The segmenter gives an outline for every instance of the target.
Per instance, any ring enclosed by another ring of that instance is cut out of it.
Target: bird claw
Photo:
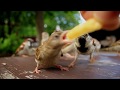
[[[90,63],[94,63],[95,61],[95,59],[93,57],[91,60],[90,58]]]
[[[39,73],[37,74],[42,73],[42,71],[37,69],[37,68],[32,72],[35,73]]]
[[[74,66],[74,64],[72,63],[68,65],[69,68],[73,68]]]
[[[56,67],[63,71],[68,71],[70,70],[66,67],[64,67],[60,65],[56,65]]]
[[[68,71],[70,70],[66,67],[62,67],[61,70],[64,71]]]

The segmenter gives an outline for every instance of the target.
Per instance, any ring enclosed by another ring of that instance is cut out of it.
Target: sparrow
[[[37,47],[36,51],[35,52],[35,61],[37,65],[34,71],[32,72],[37,73],[43,72],[40,70],[43,69],[44,69],[52,67],[56,67],[62,70],[68,71],[68,68],[67,67],[63,67],[63,66],[58,64],[58,61],[61,56],[61,50],[63,46],[69,43],[71,43],[71,41],[66,39],[65,38],[67,32],[65,31],[57,30],[57,31],[55,30],[45,42],[44,40],[44,43]]]
[[[22,57],[26,56],[30,56],[35,54],[35,49],[37,49],[33,47],[34,43],[33,45],[34,41],[34,40],[30,38],[26,38],[28,39],[25,39],[21,45],[20,45],[12,56],[24,56]]]
[[[120,57],[120,40],[115,41],[117,42],[112,43],[109,47],[105,48],[102,48],[101,51],[112,51],[117,52]]]
[[[99,51],[101,47],[101,46],[100,42],[96,39],[92,37],[88,34],[86,34],[82,36],[77,38],[75,44],[75,45],[77,49],[79,54],[86,55],[90,55],[90,62],[94,62],[94,57],[93,53],[95,52],[99,52]]]
[[[93,53],[95,52],[99,52],[99,51],[101,47],[101,46],[100,42],[96,39],[92,37],[88,34],[86,34],[81,36],[77,38],[76,38],[72,44],[62,49],[63,55],[65,55],[63,54],[71,51],[74,52],[74,60],[67,66],[69,67],[73,67],[74,66],[77,59],[80,54],[83,55],[90,55],[90,62],[93,63],[95,61]]]
[[[100,40],[100,43],[103,48],[108,47],[113,43],[117,42],[116,41],[116,37],[114,36],[107,36],[106,39],[102,40]]]

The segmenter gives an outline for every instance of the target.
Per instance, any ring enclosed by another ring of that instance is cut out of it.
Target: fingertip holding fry
[[[92,18],[92,19],[87,20],[86,22],[79,25],[78,25],[72,29],[67,33],[67,38],[71,40],[76,38],[82,35],[92,32],[102,29],[102,24],[97,21],[97,20]]]

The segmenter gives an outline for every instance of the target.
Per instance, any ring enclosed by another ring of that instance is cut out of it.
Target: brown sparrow
[[[68,68],[66,67],[61,66],[63,65],[58,65],[57,61],[58,61],[61,56],[61,50],[63,46],[69,43],[70,43],[72,42],[66,39],[65,38],[67,32],[66,31],[62,31],[60,30],[58,31],[54,31],[47,40],[36,49],[35,56],[35,60],[37,64],[36,68],[35,68],[34,72],[37,73],[41,72],[41,70],[38,70],[43,68],[46,69],[44,68],[56,67],[61,69],[62,70],[68,70]]]
[[[117,52],[120,57],[120,52],[119,54],[120,50],[120,40],[117,41],[109,46],[110,47],[100,49],[103,51],[113,51]]]
[[[36,54],[35,53],[35,48],[31,47],[33,46],[32,42],[33,44],[34,40],[30,38],[28,38],[24,40],[22,44],[18,47],[15,53],[16,54],[11,55],[14,56],[28,56]]]

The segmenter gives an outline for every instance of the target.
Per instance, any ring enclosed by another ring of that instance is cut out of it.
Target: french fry
[[[78,25],[72,29],[67,33],[67,38],[72,40],[73,39],[74,39],[85,34],[99,30],[102,28],[102,24],[100,23],[96,20],[92,18],[92,19],[87,20],[85,23]]]

